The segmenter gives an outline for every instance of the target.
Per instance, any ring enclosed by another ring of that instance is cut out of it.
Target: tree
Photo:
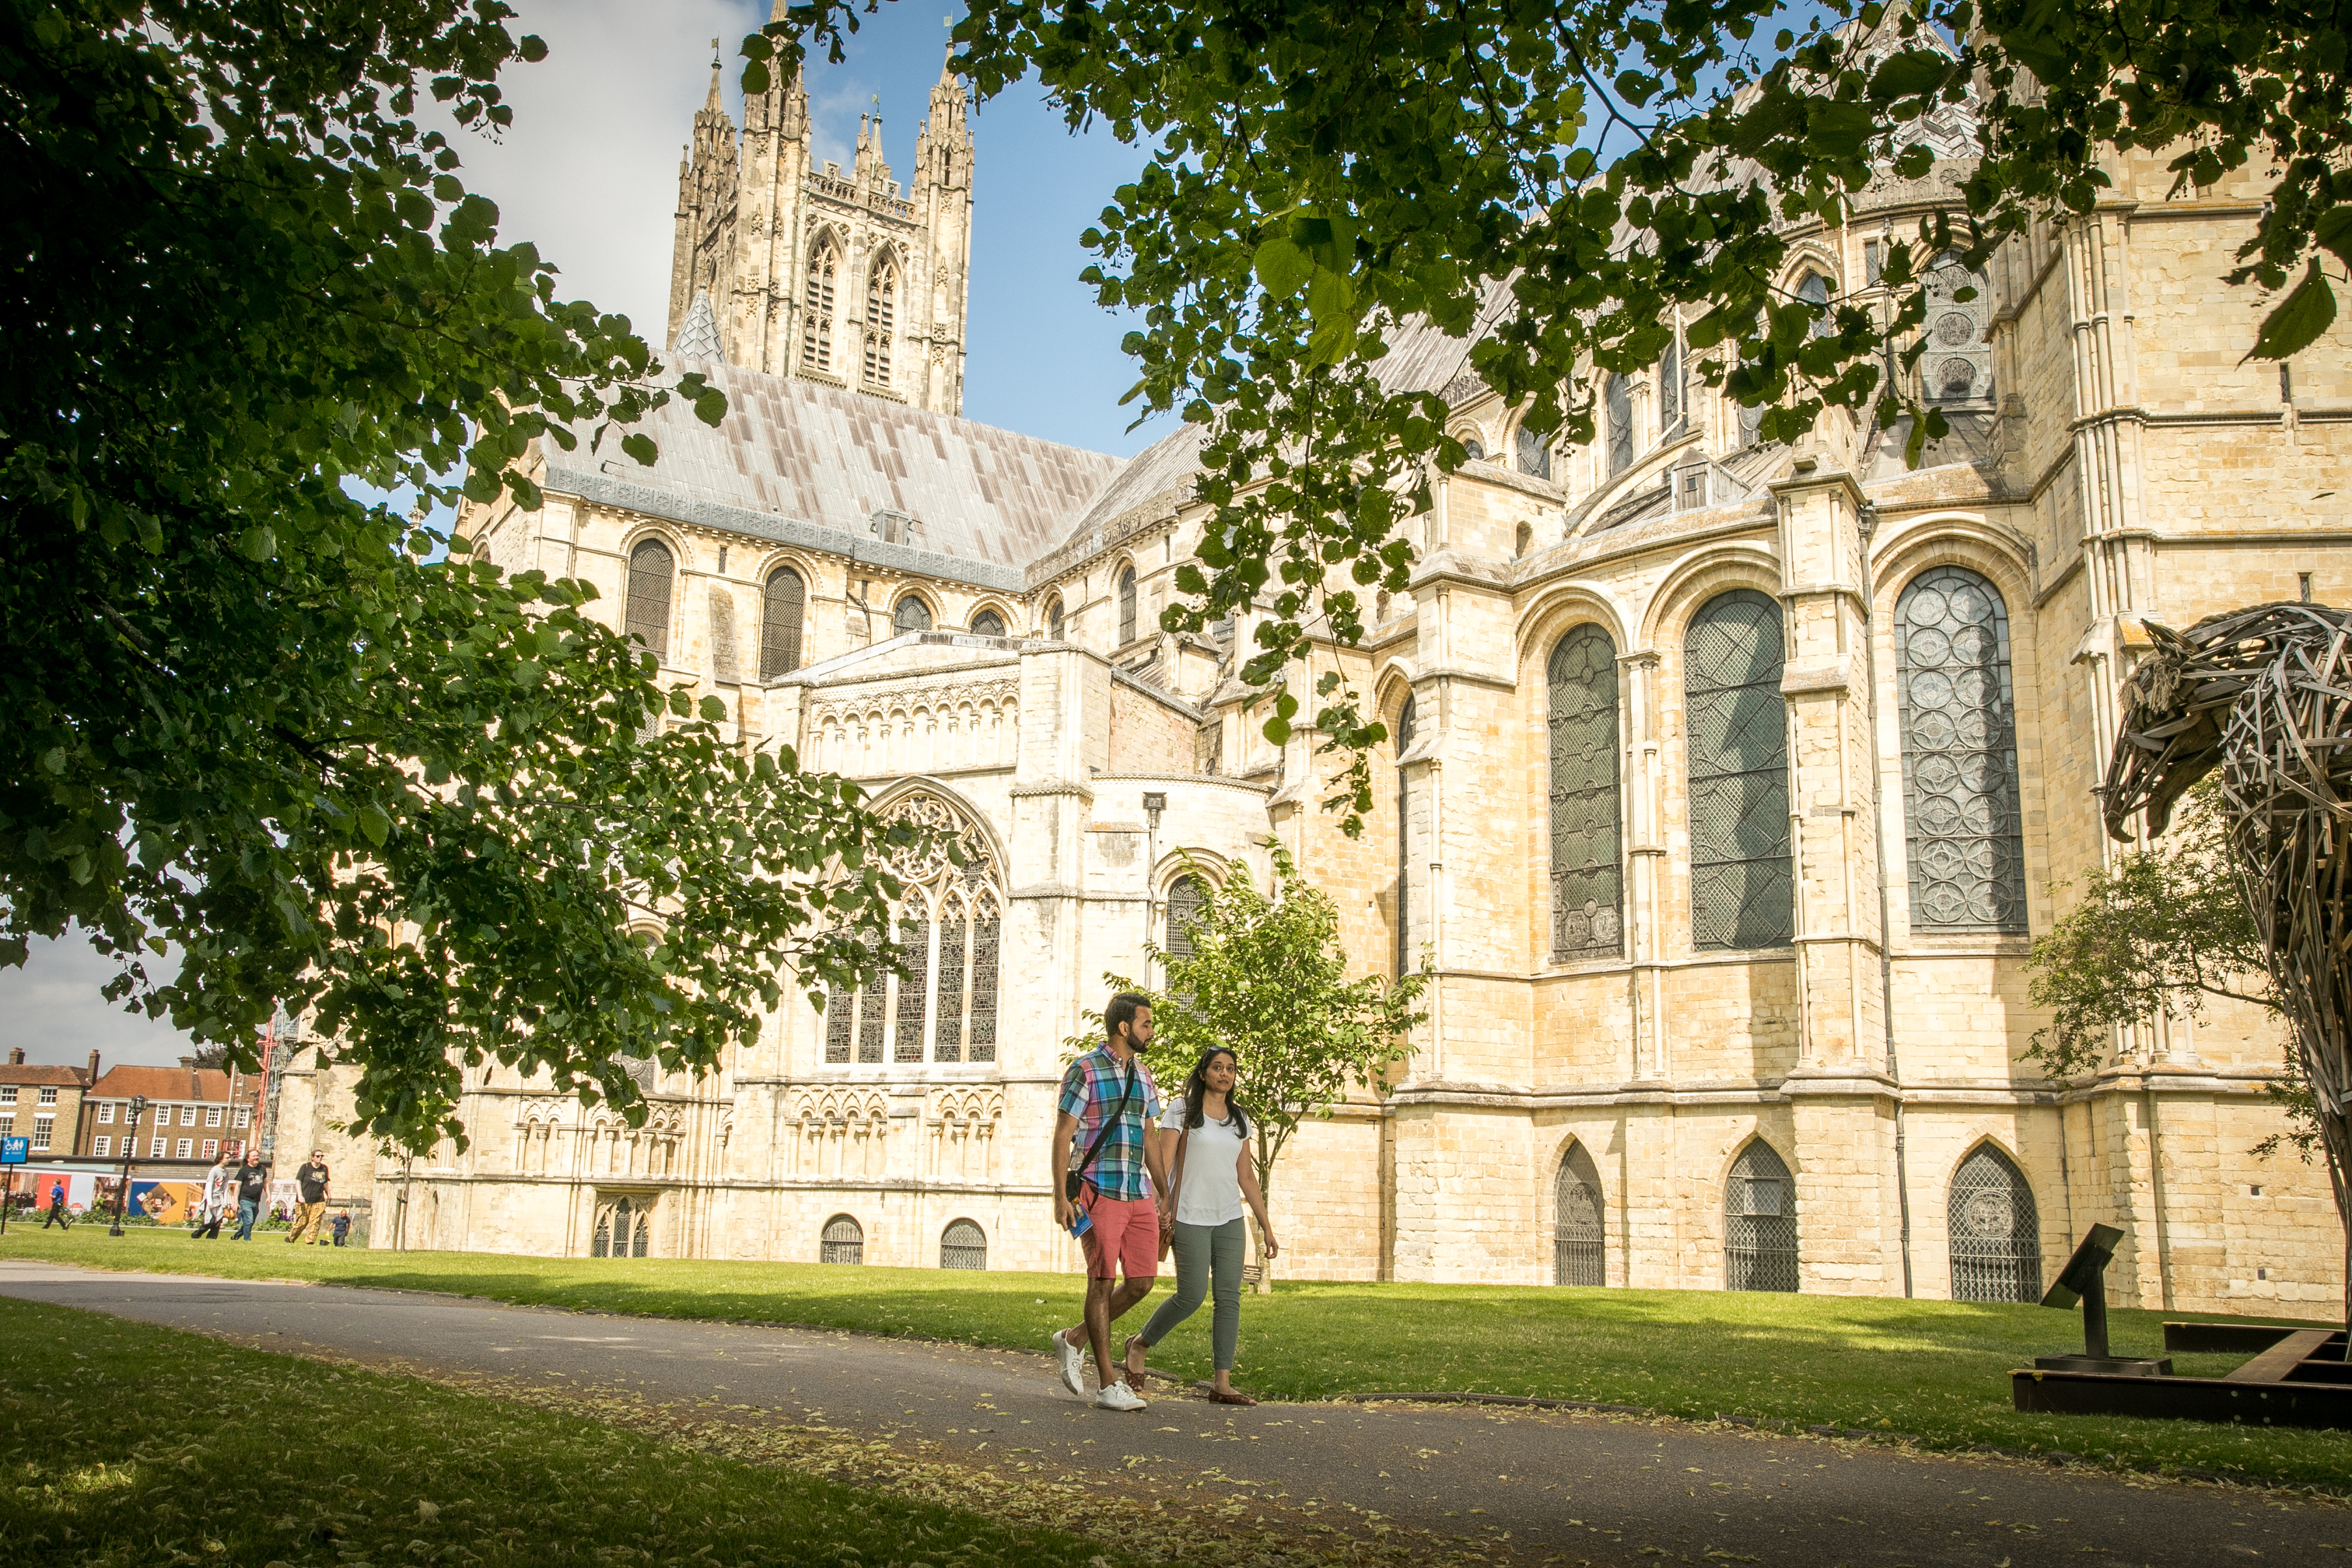
[[[1432,978],[1426,965],[1392,982],[1376,973],[1349,979],[1334,901],[1305,879],[1277,839],[1267,839],[1276,878],[1271,899],[1239,868],[1217,881],[1200,867],[1192,870],[1211,889],[1189,931],[1189,952],[1147,943],[1147,952],[1162,969],[1165,983],[1154,993],[1115,974],[1104,977],[1112,992],[1139,990],[1152,997],[1157,1054],[1185,1065],[1213,1044],[1235,1052],[1238,1097],[1252,1123],[1251,1158],[1270,1205],[1275,1164],[1293,1134],[1308,1116],[1326,1118],[1354,1087],[1384,1093],[1387,1069],[1412,1053],[1404,1036],[1426,1016],[1414,1007]],[[1085,1047],[1099,1037],[1100,1014],[1089,1013],[1097,1035],[1069,1044]],[[1162,1093],[1174,1093],[1178,1079],[1161,1082]],[[1263,1236],[1255,1240],[1263,1276]]]
[[[860,808],[855,785],[723,742],[718,706],[656,687],[653,657],[583,615],[584,584],[499,572],[353,491],[413,486],[425,500],[539,499],[523,468],[532,443],[614,442],[639,463],[656,454],[632,421],[674,395],[715,424],[726,404],[694,375],[671,384],[625,319],[558,300],[556,271],[528,245],[498,245],[495,207],[462,186],[457,145],[414,119],[426,93],[472,132],[508,124],[497,73],[545,54],[496,0],[0,1],[0,225],[11,258],[0,306],[0,963],[24,963],[29,936],[79,924],[124,965],[108,992],[251,1060],[255,1037],[276,1005],[310,1010],[359,1065],[356,1128],[418,1149],[452,1134],[461,1071],[494,1059],[643,1113],[619,1057],[707,1068],[795,982],[814,994],[874,967],[896,888],[877,856],[903,837]],[[142,961],[177,946],[179,975],[158,984]]]
[[[2326,265],[2352,258],[2352,142],[2341,8],[2253,0],[1839,0],[1793,12],[1774,1],[1456,0],[1442,5],[1362,0],[968,0],[955,62],[984,100],[1034,69],[1073,126],[1098,121],[1147,151],[1143,167],[1084,236],[1100,302],[1140,317],[1125,342],[1141,374],[1129,399],[1208,427],[1199,494],[1216,510],[1162,624],[1178,632],[1263,606],[1244,678],[1274,692],[1266,734],[1281,744],[1302,709],[1285,675],[1320,639],[1353,647],[1365,630],[1361,589],[1404,590],[1412,555],[1397,525],[1427,500],[1426,479],[1465,460],[1439,395],[1389,385],[1381,362],[1409,333],[1433,329],[1463,342],[1465,367],[1525,413],[1527,428],[1591,440],[1598,377],[1655,364],[1680,318],[1700,375],[1763,414],[1765,437],[1796,437],[1828,406],[1907,426],[1912,455],[1947,430],[1914,382],[1930,264],[1952,251],[1972,266],[2033,217],[2089,212],[2107,183],[2111,155],[2152,149],[2182,183],[2210,183],[2251,163],[2272,169],[2272,197],[2232,278],[2289,293],[2270,313],[2254,353],[2282,358],[2317,339],[2336,309]],[[1981,152],[1963,187],[1964,211],[1927,216],[1883,258],[1900,303],[1884,312],[1796,297],[1780,285],[1792,225],[1810,218],[1839,227],[1859,191],[1885,170],[1916,178],[1933,157],[1916,122],[1962,100],[1978,83]],[[743,42],[747,91],[815,40],[835,58],[871,0],[806,0]],[[1385,736],[1336,673],[1324,675],[1313,722],[1349,761],[1335,805],[1352,834],[1371,805],[1366,750]]]
[[[2118,1030],[2152,1027],[2160,1016],[2199,1018],[2215,997],[2281,1013],[2270,982],[2266,954],[2231,860],[2227,832],[2210,781],[2189,792],[2188,809],[2157,847],[2129,851],[2085,876],[2075,906],[2034,941],[2029,963],[2029,1002],[2052,1012],[2052,1023],[2036,1033],[2025,1054],[2058,1080],[2070,1079],[2096,1068],[2111,1050]],[[2319,1132],[2311,1095],[2290,1042],[2282,1076],[2264,1089],[2286,1119],[2286,1129],[2256,1145],[2259,1158],[2291,1147],[2309,1164],[2317,1152]]]

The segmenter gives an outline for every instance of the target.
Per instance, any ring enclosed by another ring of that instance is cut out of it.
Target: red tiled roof
[[[126,1099],[141,1095],[152,1100],[230,1101],[230,1076],[221,1069],[121,1066],[106,1070],[88,1093],[90,1099]],[[243,1075],[239,1086],[245,1099],[257,1098],[260,1083],[257,1075]]]
[[[52,1086],[81,1086],[88,1082],[87,1069],[66,1067],[24,1064],[0,1065],[0,1084]]]

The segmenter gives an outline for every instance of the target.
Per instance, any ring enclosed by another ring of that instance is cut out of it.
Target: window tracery
[[[803,368],[830,373],[833,369],[833,327],[836,299],[837,253],[831,232],[820,236],[812,250],[805,287],[804,301],[806,320],[803,329]]]
[[[1786,704],[1780,689],[1785,658],[1780,605],[1755,589],[1736,589],[1711,599],[1693,620],[1685,644],[1692,942],[1699,951],[1757,949],[1787,945],[1793,936],[1793,890],[1790,825]]]
[[[667,658],[667,628],[676,559],[663,542],[650,538],[640,541],[630,552],[625,614],[625,635],[636,640],[666,663]]]
[[[1633,463],[1635,447],[1631,382],[1620,373],[1610,372],[1603,383],[1607,475],[1612,479],[1625,471]]]
[[[908,973],[852,994],[835,988],[826,1007],[825,1057],[828,1064],[850,1063],[854,1037],[856,1062],[873,1065],[885,1061],[886,1024],[889,1061],[992,1062],[996,1057],[1000,954],[1003,905],[1001,872],[993,851],[978,825],[940,795],[918,789],[883,809],[885,822],[905,821],[930,830],[934,839],[927,849],[902,852],[889,866],[903,889],[896,937]],[[954,865],[946,848],[952,841],[965,863]]]
[[[1622,951],[1622,875],[1621,856],[1617,671],[1614,644],[1601,626],[1588,624],[1570,630],[1556,646],[1548,666],[1549,754],[1550,876],[1554,959],[1571,960],[1617,955]]]
[[[885,387],[891,384],[892,343],[895,329],[895,307],[898,289],[898,271],[894,258],[886,254],[876,261],[869,272],[865,342],[864,372],[866,382]]]
[[[1547,479],[1550,478],[1550,450],[1545,437],[1523,425],[1518,428],[1515,437],[1517,467],[1519,472],[1529,476]]]
[[[998,637],[1006,636],[1006,625],[1002,616],[992,608],[980,610],[972,617],[969,627],[972,635]]]
[[[1947,565],[1924,573],[1906,587],[1896,605],[1895,631],[1913,928],[2021,932],[2027,931],[2020,788],[2006,603],[1993,584],[1975,573]]]
[[[919,595],[910,593],[902,597],[896,606],[893,618],[894,630],[900,634],[930,631],[933,626],[933,618],[929,606]]]

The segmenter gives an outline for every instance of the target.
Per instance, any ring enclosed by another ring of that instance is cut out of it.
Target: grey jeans
[[[1171,1248],[1176,1265],[1178,1286],[1175,1295],[1160,1305],[1139,1335],[1147,1347],[1154,1345],[1198,1310],[1213,1279],[1213,1345],[1215,1369],[1229,1373],[1234,1363],[1237,1338],[1242,1277],[1246,1245],[1244,1219],[1237,1218],[1216,1226],[1175,1223]]]

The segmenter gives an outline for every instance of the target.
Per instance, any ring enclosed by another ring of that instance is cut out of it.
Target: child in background
[[[348,1211],[335,1213],[331,1219],[331,1227],[333,1246],[339,1247],[344,1247],[352,1224],[352,1215]]]

